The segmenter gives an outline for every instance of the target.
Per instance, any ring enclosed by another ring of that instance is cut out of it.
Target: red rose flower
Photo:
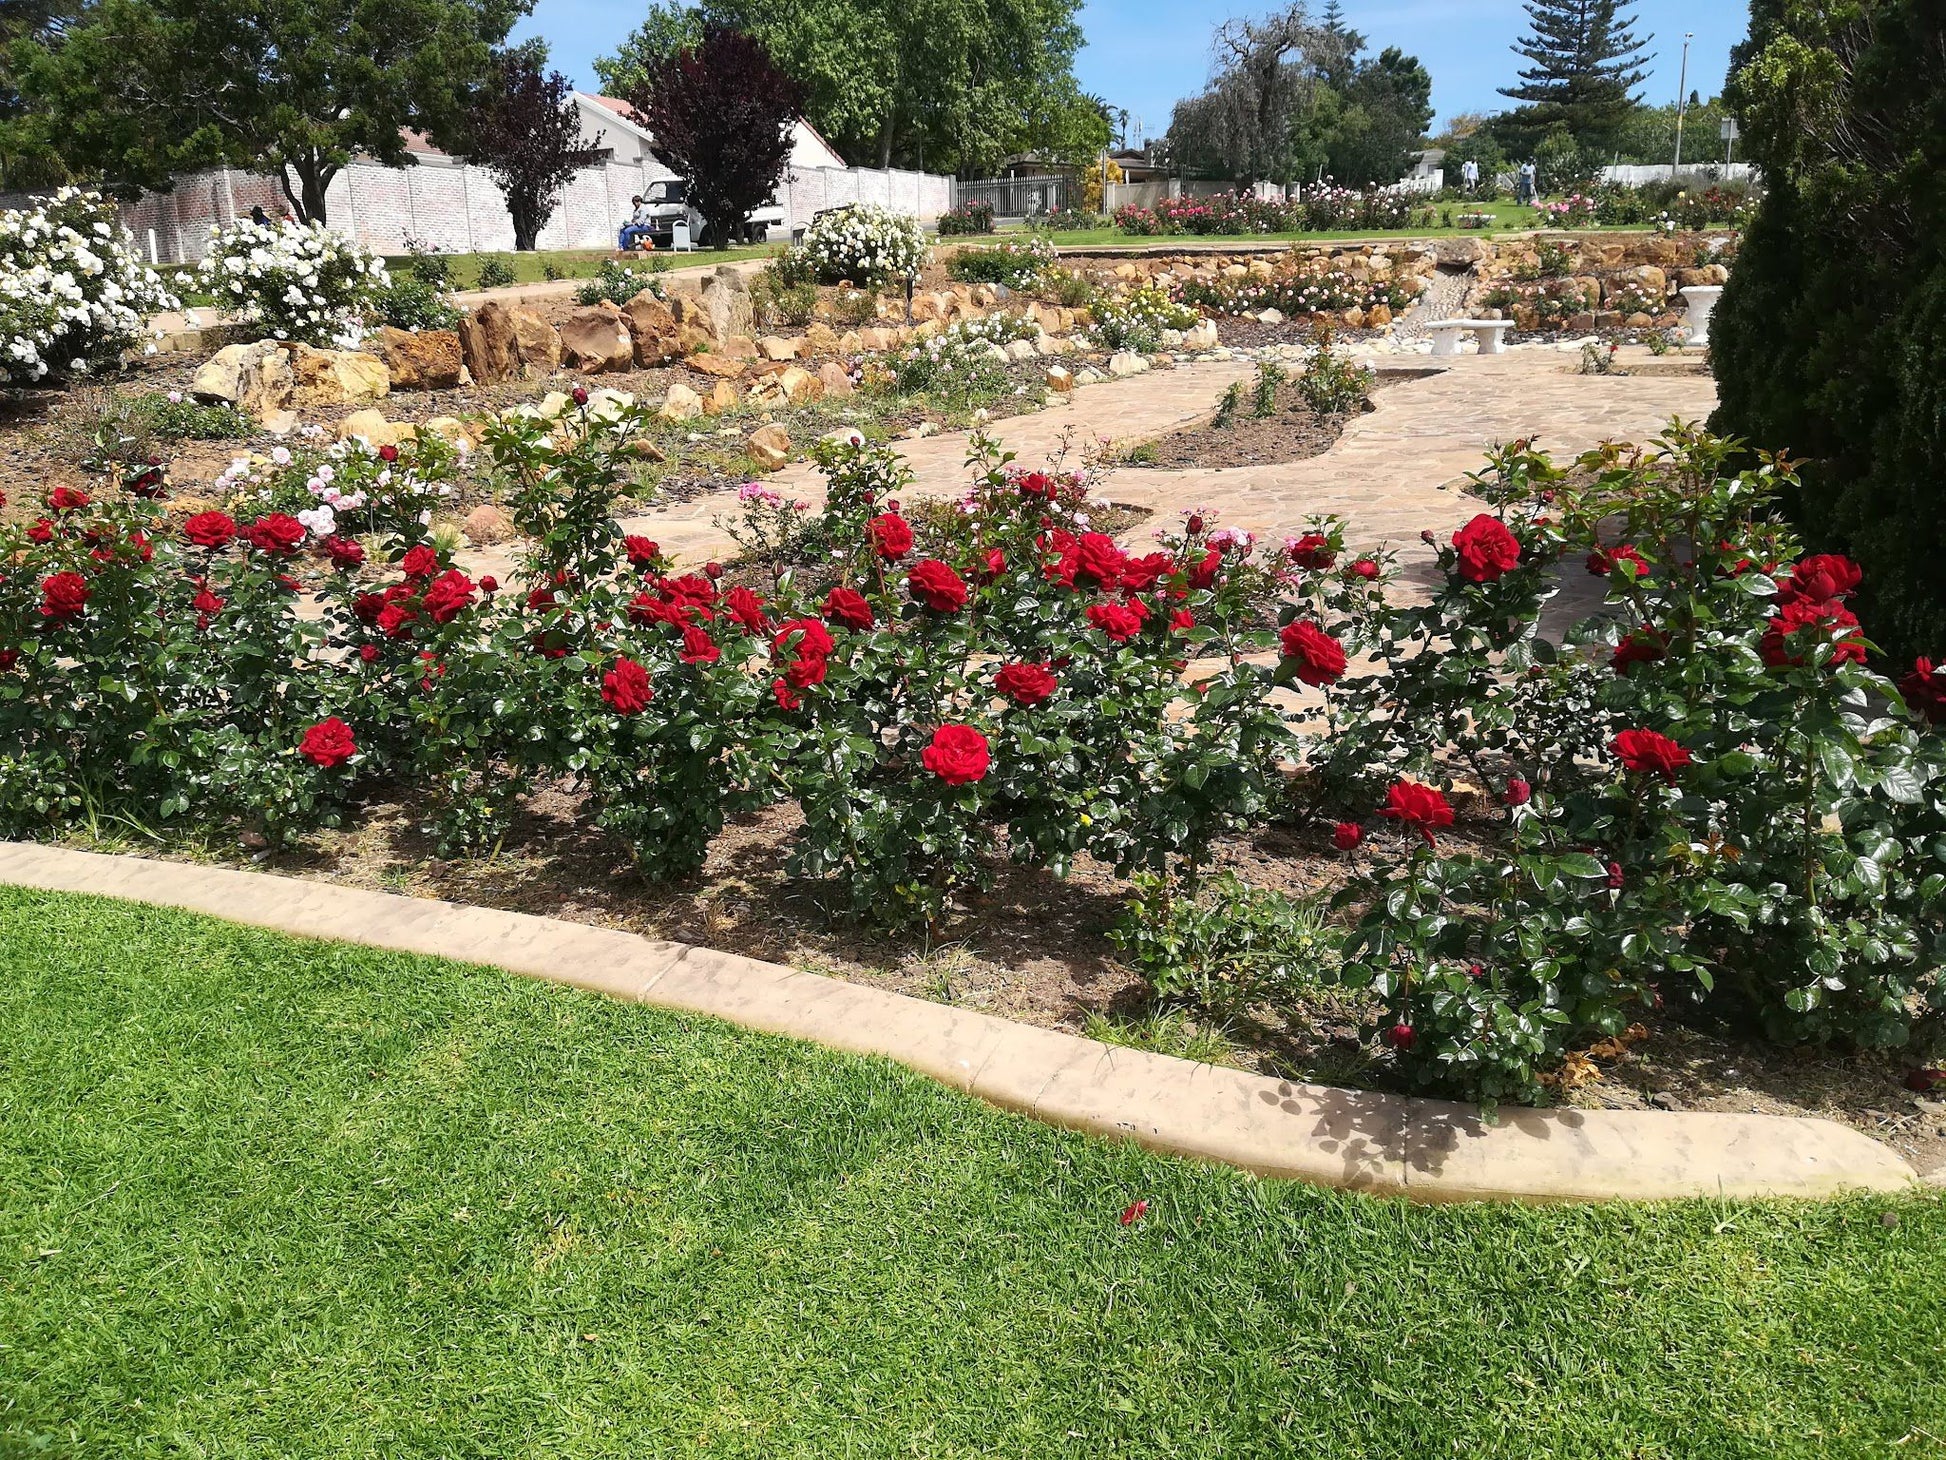
[[[377,645],[370,643],[364,643],[359,646],[358,653],[361,660],[368,664],[374,662],[379,658],[380,650]]]
[[[0,650],[0,672],[5,672],[13,669],[20,659],[20,651],[13,649]],[[0,506],[5,504],[1,501]]]
[[[1454,811],[1440,790],[1411,780],[1400,780],[1389,788],[1386,804],[1379,810],[1379,815],[1416,828],[1429,846],[1434,844],[1434,829],[1453,825]]]
[[[243,529],[242,535],[247,542],[258,550],[274,556],[290,556],[296,552],[305,537],[305,528],[292,517],[281,513],[271,513],[260,517]]]
[[[641,569],[649,569],[657,562],[661,554],[659,544],[647,537],[636,535],[624,536],[623,544],[624,550],[629,562],[634,566]]]
[[[1385,1036],[1387,1043],[1400,1052],[1409,1052],[1416,1042],[1416,1032],[1410,1024],[1401,1021],[1396,1023],[1387,1030]]]
[[[438,623],[448,623],[473,602],[474,584],[465,574],[457,570],[449,570],[426,586],[422,601],[425,611]]]
[[[1865,647],[1856,617],[1836,598],[1824,599],[1796,598],[1784,604],[1779,614],[1769,620],[1758,649],[1765,664],[1772,668],[1798,667],[1804,665],[1808,642],[1828,629],[1840,632],[1820,666],[1829,670],[1844,662],[1864,663]]]
[[[1495,581],[1519,564],[1520,546],[1514,535],[1495,517],[1482,512],[1455,533],[1452,542],[1458,554],[1458,575],[1466,581],[1483,584]]]
[[[1077,558],[1076,575],[1090,577],[1099,587],[1112,587],[1118,582],[1127,563],[1127,554],[1106,534],[1090,532],[1082,535],[1077,544]]]
[[[828,670],[828,660],[822,657],[804,655],[790,661],[784,666],[784,676],[794,688],[803,689],[825,682]]]
[[[436,552],[427,544],[416,544],[405,553],[399,565],[401,571],[407,578],[428,579],[439,571],[439,561]]]
[[[27,530],[26,535],[29,541],[38,544],[45,544],[52,541],[54,534],[54,524],[45,518],[38,518]]]
[[[1923,715],[1932,724],[1946,723],[1946,673],[1936,673],[1933,660],[1923,657],[1916,660],[1912,671],[1900,679],[1898,684],[1909,708]]]
[[[352,571],[363,565],[366,556],[364,548],[356,541],[335,535],[324,538],[319,545],[326,553],[335,567],[343,571]]]
[[[702,627],[691,626],[684,629],[680,657],[682,662],[695,665],[713,664],[721,658],[721,650]]]
[[[1626,675],[1634,665],[1659,661],[1666,656],[1666,644],[1659,632],[1651,627],[1644,626],[1631,632],[1621,640],[1610,659],[1611,670],[1618,675]]]
[[[983,566],[980,571],[986,581],[991,582],[999,578],[1006,571],[1006,560],[1002,550],[996,548],[985,551],[983,559]]]
[[[1296,677],[1304,684],[1319,687],[1336,682],[1345,672],[1347,661],[1343,645],[1310,621],[1294,620],[1280,632],[1283,656],[1295,664]]]
[[[377,454],[380,460],[388,464],[395,463],[399,455],[398,447],[394,444],[389,443],[379,446]]]
[[[1188,582],[1191,589],[1206,590],[1212,587],[1222,564],[1222,550],[1211,546],[1196,565],[1188,569]]]
[[[1362,843],[1363,835],[1362,827],[1356,822],[1340,822],[1335,825],[1333,832],[1334,846],[1339,850],[1348,852],[1354,850]]]
[[[1794,566],[1789,577],[1778,583],[1778,599],[1780,606],[1803,602],[1821,603],[1849,596],[1862,582],[1862,571],[1858,565],[1840,554],[1819,554],[1804,558]]]
[[[1627,769],[1635,773],[1660,775],[1667,783],[1674,784],[1677,772],[1691,763],[1690,753],[1681,745],[1657,732],[1637,729],[1623,731],[1614,737],[1611,748]]]
[[[763,600],[748,588],[740,585],[731,588],[724,597],[723,602],[729,617],[746,630],[753,633],[768,632],[769,622],[763,611]]]
[[[417,609],[407,600],[393,600],[383,603],[376,616],[376,626],[387,638],[400,638],[418,615]]]
[[[777,678],[772,680],[771,689],[772,695],[779,708],[788,711],[793,711],[801,707],[801,699],[784,678]]]
[[[56,486],[48,495],[47,504],[50,509],[58,513],[78,510],[89,506],[92,499],[87,492],[64,486]]]
[[[1085,611],[1088,622],[1101,629],[1112,642],[1123,643],[1136,636],[1141,630],[1144,616],[1131,606],[1117,603],[1093,604]]]
[[[48,577],[42,581],[39,611],[42,616],[59,623],[78,617],[84,612],[91,590],[85,577],[75,572],[59,572]]]
[[[991,761],[988,741],[979,731],[963,724],[946,724],[937,729],[921,757],[925,768],[950,785],[959,786],[979,781],[988,773]]]
[[[1288,544],[1289,558],[1295,567],[1309,571],[1322,571],[1331,568],[1336,560],[1336,553],[1330,549],[1328,536],[1320,533],[1306,533]]]
[[[908,585],[913,595],[933,611],[941,613],[954,613],[966,605],[969,595],[967,585],[951,567],[938,559],[926,559],[915,565],[908,574]]]
[[[1506,783],[1502,801],[1509,807],[1517,807],[1525,805],[1531,801],[1532,791],[1530,784],[1522,778],[1512,776]]]
[[[351,728],[340,718],[332,716],[309,727],[304,734],[298,747],[300,754],[321,768],[332,769],[346,762],[355,754],[357,749]]]
[[[834,652],[836,646],[828,631],[820,621],[813,619],[796,619],[783,624],[772,641],[774,657],[782,657],[787,654],[802,657],[824,658]]]
[[[211,592],[207,586],[201,586],[190,605],[198,614],[198,630],[206,629],[215,616],[221,613],[227,602]]]
[[[1634,547],[1629,545],[1621,545],[1611,550],[1597,549],[1587,557],[1586,566],[1588,573],[1597,576],[1608,576],[1618,564],[1626,562],[1634,566],[1636,580],[1649,577],[1650,566]]]
[[[874,626],[875,618],[869,603],[855,590],[842,586],[832,588],[824,602],[823,613],[826,620],[854,630],[869,630]]]
[[[1186,609],[1177,609],[1171,615],[1170,626],[1171,630],[1177,632],[1185,632],[1195,627],[1195,619],[1193,613]]]
[[[237,535],[237,525],[231,517],[219,511],[209,511],[190,516],[183,524],[183,533],[187,540],[198,547],[214,551],[227,546]]]
[[[995,682],[997,690],[1025,708],[1044,702],[1053,694],[1058,686],[1058,681],[1047,664],[1024,662],[1007,664],[997,673]]]
[[[1369,581],[1377,580],[1381,575],[1381,569],[1377,562],[1368,558],[1362,558],[1353,562],[1348,570],[1351,575]]]
[[[893,513],[885,513],[871,519],[867,524],[867,533],[874,549],[881,558],[896,560],[912,550],[914,540],[910,525],[900,516]]]
[[[479,587],[482,592],[490,595],[496,593],[500,586],[497,578],[491,575],[483,575],[479,581]]]
[[[603,700],[620,715],[632,715],[644,710],[653,697],[648,674],[640,664],[625,656],[617,658],[613,667],[604,675],[601,692]]]
[[[1153,588],[1159,580],[1175,571],[1175,564],[1168,554],[1157,552],[1138,558],[1131,558],[1123,566],[1118,585],[1127,592],[1146,592]]]

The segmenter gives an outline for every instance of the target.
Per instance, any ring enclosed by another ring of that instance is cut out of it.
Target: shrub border
[[[304,937],[325,938],[476,963],[860,1054],[887,1056],[964,1093],[1053,1124],[1274,1177],[1435,1202],[1476,1200],[1563,1201],[1769,1196],[1826,1197],[1853,1190],[1898,1191],[1913,1185],[1916,1174],[1896,1152],[1867,1136],[1824,1119],[1720,1113],[1503,1109],[1490,1124],[1470,1105],[1297,1083],[1101,1043],[726,953],[576,923],[265,874],[19,843],[0,843],[0,883],[175,907]]]

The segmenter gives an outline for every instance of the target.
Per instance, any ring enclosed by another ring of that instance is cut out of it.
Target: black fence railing
[[[960,204],[983,200],[992,205],[996,215],[1005,218],[1030,217],[1059,211],[1067,207],[1076,190],[1074,180],[1068,176],[1050,175],[962,181],[956,186]]]

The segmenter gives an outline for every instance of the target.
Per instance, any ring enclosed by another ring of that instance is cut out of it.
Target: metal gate
[[[1074,179],[1059,175],[1049,175],[962,181],[956,185],[960,204],[983,201],[991,204],[997,216],[1005,218],[1031,217],[1062,210],[1068,206]]]

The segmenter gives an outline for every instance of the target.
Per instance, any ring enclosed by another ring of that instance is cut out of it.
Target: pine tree
[[[1320,17],[1320,28],[1325,39],[1319,61],[1319,68],[1328,84],[1341,91],[1349,84],[1358,56],[1365,48],[1366,38],[1345,23],[1343,9],[1338,0],[1327,0]]]
[[[1529,104],[1531,121],[1546,127],[1563,122],[1581,145],[1600,144],[1641,99],[1635,90],[1645,78],[1643,49],[1654,36],[1637,37],[1631,32],[1637,17],[1617,18],[1618,0],[1527,0],[1530,31],[1511,48],[1534,64],[1518,73],[1521,85],[1501,89],[1501,94]]]

